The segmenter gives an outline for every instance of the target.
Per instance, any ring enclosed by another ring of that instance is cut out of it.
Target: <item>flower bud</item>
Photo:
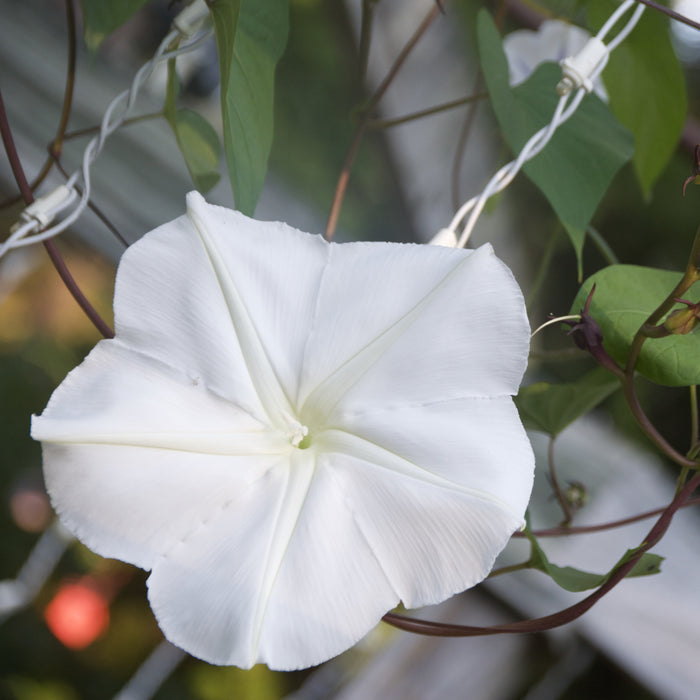
[[[670,313],[664,322],[664,327],[672,334],[684,335],[689,333],[694,330],[700,320],[700,303],[694,304],[685,300],[676,299],[675,301],[686,305],[686,309],[676,309]]]
[[[599,326],[590,314],[590,306],[596,286],[594,283],[580,315],[580,320],[574,324],[568,324],[571,326],[568,335],[570,335],[578,347],[589,352],[598,363],[613,373],[617,373],[622,370],[603,347],[603,335]]]

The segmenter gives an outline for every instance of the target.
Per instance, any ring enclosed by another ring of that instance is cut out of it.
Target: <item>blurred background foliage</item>
[[[161,638],[145,597],[145,573],[114,561],[101,560],[74,543],[32,605],[4,622],[0,630],[0,700],[69,700],[111,697],[120,690]],[[14,265],[23,268],[16,282],[0,288],[0,579],[13,579],[52,516],[41,482],[41,447],[29,439],[29,416],[42,410],[54,388],[100,337],[74,302],[39,249],[16,255]],[[274,141],[270,158],[270,178],[280,182],[322,222],[326,216],[360,111],[368,96],[360,76],[355,36],[345,6],[336,0],[291,0],[289,44],[277,68]],[[649,193],[642,190],[630,162],[616,176],[592,222],[621,261],[681,270],[700,217],[700,191],[692,186],[683,200],[680,187],[691,171],[693,142],[700,139],[700,64],[696,53],[684,53],[683,68],[690,101],[684,138]],[[343,238],[424,241],[426,232],[416,231],[399,186],[400,174],[381,131],[373,131],[362,141],[339,222]],[[524,266],[533,271],[547,258],[547,273],[531,301],[534,315],[565,314],[579,287],[575,254],[549,205],[530,181],[520,176],[506,195],[517,213],[518,236],[528,241]],[[188,658],[167,680],[155,697],[165,700],[238,698],[269,700],[283,697],[302,684],[309,672],[279,674],[260,666],[250,671],[213,667]],[[130,74],[152,51],[173,13],[168,2],[150,2],[88,59],[83,41],[78,48],[82,58],[121,77]],[[72,648],[47,626],[46,611],[65,585],[78,585],[97,593],[109,612],[84,648]],[[84,291],[110,323],[114,262],[67,236],[61,239],[61,250]],[[653,696],[601,656],[565,697],[645,698]],[[686,437],[687,392],[645,384],[641,392],[655,425],[679,446]],[[183,83],[183,100],[216,120],[216,62],[205,60]],[[448,14],[459,23],[466,42],[475,47],[475,11],[485,5],[493,10],[498,3],[458,0],[445,3]],[[573,18],[585,24],[586,3],[582,0],[544,0],[522,3],[525,9]],[[60,0],[30,0],[36,21],[45,23],[60,36],[66,33]],[[546,369],[551,378],[573,379],[591,368],[585,356],[576,362],[547,360]],[[630,435],[639,435],[618,395],[606,403],[614,420]],[[589,239],[583,250],[583,270],[586,277],[607,263]],[[548,333],[539,351],[556,351],[570,347],[563,333]],[[514,12],[503,17],[503,33],[520,27],[531,14]],[[0,227],[4,232],[16,217],[16,208],[0,212]],[[21,115],[20,96],[5,95],[5,101]],[[11,181],[5,178],[2,199],[16,194]],[[31,26],[26,26],[27,52],[34,51]],[[357,650],[340,667],[352,670]],[[7,266],[0,268],[0,286],[10,273]],[[5,9],[21,0],[0,0]],[[490,112],[486,102],[479,109]]]

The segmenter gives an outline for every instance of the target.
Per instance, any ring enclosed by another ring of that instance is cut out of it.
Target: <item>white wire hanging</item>
[[[173,28],[161,42],[152,58],[139,69],[129,87],[112,100],[104,113],[99,132],[87,145],[83,155],[81,167],[70,176],[67,182],[46,195],[38,198],[21,213],[19,222],[12,227],[10,236],[0,244],[0,258],[10,250],[44,241],[62,232],[70,226],[81,216],[89,201],[91,193],[90,169],[102,150],[106,141],[125,121],[132,113],[140,90],[158,65],[168,60],[196,49],[210,37],[213,31],[211,26],[202,31],[198,30],[209,11],[205,0],[196,0],[182,11],[173,22]],[[75,208],[58,223],[53,226],[46,228],[56,217],[71,207]],[[82,194],[78,193],[77,187],[82,188]],[[177,45],[184,39],[185,43]]]
[[[119,693],[115,696],[113,700],[148,700],[155,694],[162,684],[173,672],[177,667],[187,656],[186,652],[167,641],[162,641],[153,651],[136,671]]]
[[[533,158],[545,148],[558,128],[574,114],[583,99],[592,89],[593,80],[601,73],[607,63],[609,55],[629,34],[637,24],[646,7],[633,0],[625,0],[608,19],[596,36],[591,38],[577,56],[562,60],[563,78],[557,86],[557,92],[561,95],[550,123],[534,134],[522,148],[517,158],[498,170],[480,194],[472,198],[460,207],[447,227],[439,232],[430,242],[436,244],[460,247],[465,247],[488,199],[509,185],[525,163]],[[637,5],[625,26],[609,44],[604,44],[603,40],[626,13]],[[468,213],[468,219],[460,235],[458,235],[459,228]]]
[[[75,540],[57,518],[52,525],[44,532],[35,545],[27,559],[14,579],[0,581],[0,623],[30,604],[53,572],[68,546]]]

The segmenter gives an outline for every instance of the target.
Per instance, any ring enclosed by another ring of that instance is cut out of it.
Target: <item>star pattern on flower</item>
[[[294,669],[317,664],[349,648],[401,601],[407,608],[434,604],[483,580],[514,530],[521,526],[532,486],[534,457],[513,402],[527,362],[529,331],[522,296],[512,274],[487,245],[473,251],[395,243],[330,243],[280,223],[259,222],[204,201],[197,193],[189,194],[187,214],[149,233],[123,254],[115,289],[115,339],[101,341],[55,392],[42,415],[33,419],[32,437],[42,442],[46,483],[54,505],[66,526],[94,551],[147,569],[150,604],[168,640],[210,663]]]

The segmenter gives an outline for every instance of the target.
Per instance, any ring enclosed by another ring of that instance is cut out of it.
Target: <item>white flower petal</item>
[[[378,622],[383,613],[395,606],[399,598],[384,578],[380,567],[345,503],[345,495],[328,469],[319,471],[311,484],[291,537],[282,514],[294,499],[284,503],[290,484],[288,470],[275,469],[250,487],[238,507],[226,509],[159,561],[148,581],[150,600],[159,622],[169,639],[211,662],[249,667],[262,660],[275,669],[288,670],[314,665],[346,649]],[[280,546],[279,529],[285,530],[283,558],[273,551]],[[261,541],[267,545],[262,548],[250,545]],[[265,582],[274,573],[273,586]]]
[[[422,254],[423,248],[393,248],[391,257],[398,289],[411,288],[410,307],[403,299],[400,305],[393,302],[392,286],[381,295],[369,293],[365,304],[347,309],[344,316],[353,320],[362,344],[348,360],[317,386],[307,400],[320,415],[313,419],[335,421],[331,411],[352,411],[365,407],[453,399],[468,396],[508,395],[516,393],[527,362],[529,329],[521,294],[508,269],[486,245],[475,251],[460,251],[431,247],[428,254]],[[318,357],[307,358],[307,364],[324,359],[323,350],[338,335],[351,346],[360,344],[339,331],[329,336],[328,323],[320,323],[313,347]],[[364,279],[351,279],[355,271],[364,278],[363,268],[374,269],[374,264],[345,266],[343,284],[364,289]],[[322,306],[329,319],[333,316],[333,295],[328,294]],[[374,274],[378,280],[392,268],[386,261]],[[423,266],[413,269],[413,258],[423,257]],[[444,258],[451,261],[446,269]]]
[[[424,301],[441,281],[452,273],[462,257],[471,255],[471,251],[458,251],[419,245],[358,242],[331,246],[327,267],[318,292],[318,301],[313,324],[304,356],[302,378],[298,401],[300,405],[307,401],[309,394],[331,375],[379,338]]]
[[[54,444],[43,442],[45,480],[55,508],[68,529],[92,549],[102,555],[127,561],[148,570],[154,567],[158,557],[205,524],[217,511],[240,498],[248,486],[261,479],[268,471],[281,462],[280,455],[247,457],[195,454],[177,451],[113,445]]]
[[[531,447],[524,430],[512,430],[513,424],[518,421],[517,411],[510,397],[493,397],[401,406],[385,409],[370,409],[340,416],[338,431],[330,431],[322,437],[333,447],[350,439],[359,440],[422,470],[427,483],[433,478],[435,485],[443,484],[498,504],[514,518],[515,527],[519,527],[528,501],[533,479]],[[361,448],[357,446],[352,453],[358,455]]]
[[[294,403],[297,397],[300,368],[319,294],[319,289],[331,247],[322,237],[306,234],[281,223],[258,222],[232,210],[208,205],[197,192],[188,194],[188,212],[209,255],[227,300],[240,340],[246,344],[245,356],[249,359],[259,352],[253,348],[258,342],[264,355],[260,362],[248,367],[256,382],[277,382],[288,403]],[[264,362],[268,362],[275,378],[267,376]]]
[[[487,245],[476,252],[394,244],[331,244],[280,224],[262,224],[188,196],[188,215],[154,231],[127,252],[119,269],[115,295],[116,339],[102,342],[56,391],[42,416],[33,420],[33,435],[43,443],[46,479],[54,504],[68,527],[97,552],[150,568],[149,597],[165,636],[191,653],[212,662],[250,666],[262,660],[274,668],[291,669],[318,663],[350,647],[401,599],[410,606],[432,603],[481,580],[523,516],[531,485],[533,457],[511,399],[525,368],[529,335],[522,297],[512,276]]]
[[[99,343],[78,370],[71,372],[52,397],[42,416],[33,420],[33,435],[35,439],[58,444],[70,443],[139,446],[215,454],[268,454],[289,452],[289,443],[268,426],[258,421],[234,404],[208,391],[199,380],[125,346],[118,340]],[[119,373],[110,371],[115,367],[120,367]]]
[[[416,478],[409,478],[392,469],[348,455],[327,455],[324,460],[332,469],[361,530],[392,586],[407,607],[414,607],[434,604],[481,581],[491,568],[496,555],[504,547],[518,521],[496,504],[485,500],[481,497]]]
[[[211,271],[211,264],[204,248],[189,219],[184,216],[155,230],[129,248],[123,256],[119,266],[115,288],[115,334],[124,345],[156,359],[187,374],[221,396],[234,401],[260,420],[265,420],[265,413],[247,370],[219,283]]]

